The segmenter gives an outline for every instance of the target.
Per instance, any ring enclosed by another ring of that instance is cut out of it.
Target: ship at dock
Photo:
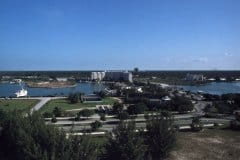
[[[23,97],[27,96],[28,92],[28,91],[22,88],[22,89],[18,91],[15,93],[16,97]]]
[[[23,97],[27,96],[28,92],[27,90],[23,88],[23,85],[21,80],[19,84],[21,87],[22,88],[15,93],[15,94],[17,98],[19,97]]]

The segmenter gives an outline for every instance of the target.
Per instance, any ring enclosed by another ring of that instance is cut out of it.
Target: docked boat
[[[22,97],[27,96],[28,91],[22,88],[22,89],[18,91],[15,93],[16,97]]]

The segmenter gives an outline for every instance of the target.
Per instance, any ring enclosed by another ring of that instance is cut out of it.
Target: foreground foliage
[[[130,160],[153,159],[162,159],[166,157],[174,144],[175,138],[174,129],[172,125],[172,120],[170,115],[165,113],[149,116],[147,123],[147,130],[137,129],[134,121],[130,122],[120,121],[119,125],[113,130],[113,134],[109,136],[106,142],[106,145],[99,147],[98,143],[94,142],[94,138],[86,135],[80,136],[69,136],[67,137],[65,132],[50,125],[46,125],[39,113],[34,113],[31,115],[24,116],[16,111],[10,112],[5,112],[0,109],[0,159],[9,160],[23,159],[26,160],[86,160],[105,159],[109,160],[113,159]],[[97,130],[102,124],[98,121],[92,123],[92,129]]]
[[[37,113],[24,117],[16,111],[7,113],[7,112],[0,111],[0,159],[9,160],[23,159],[26,160],[52,160],[56,159],[60,160],[89,159],[96,159],[98,150],[98,147],[92,143],[88,136],[72,137],[66,138],[66,134],[64,132],[53,127],[45,124],[44,122]]]
[[[175,130],[173,126],[173,121],[171,115],[167,112],[162,112],[161,114],[155,115],[150,116],[147,121],[147,125],[146,128],[147,130],[145,134],[146,143],[148,147],[148,151],[147,153],[149,158],[153,159],[154,160],[158,160],[163,159],[167,157],[170,151],[173,147],[175,143],[176,139],[175,138]]]
[[[134,122],[125,122],[121,121],[118,126],[114,129],[113,133],[114,134],[110,136],[109,141],[106,147],[107,155],[107,159],[136,160],[140,160],[144,159],[151,160],[160,160],[166,158],[173,147],[175,143],[175,130],[172,124],[172,119],[171,115],[167,112],[163,112],[156,115],[150,115],[147,120],[146,130],[141,129],[137,130]]]
[[[107,159],[126,160],[134,160],[143,159],[146,151],[146,146],[144,146],[144,141],[142,137],[140,137],[139,133],[136,132],[136,127],[134,123],[132,122],[127,123],[121,122],[120,123],[113,131],[113,135],[109,138],[109,142],[106,147],[107,155]]]

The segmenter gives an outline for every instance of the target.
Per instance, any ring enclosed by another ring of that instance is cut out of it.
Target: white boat
[[[22,97],[27,96],[28,91],[22,88],[22,89],[18,91],[15,93],[16,97]]]

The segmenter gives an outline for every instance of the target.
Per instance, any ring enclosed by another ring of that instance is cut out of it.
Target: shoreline
[[[48,89],[47,88],[51,89],[58,88],[69,88],[76,87],[77,85],[77,83],[67,82],[47,82],[37,83],[31,82],[27,82],[25,83],[28,88],[44,88]]]

